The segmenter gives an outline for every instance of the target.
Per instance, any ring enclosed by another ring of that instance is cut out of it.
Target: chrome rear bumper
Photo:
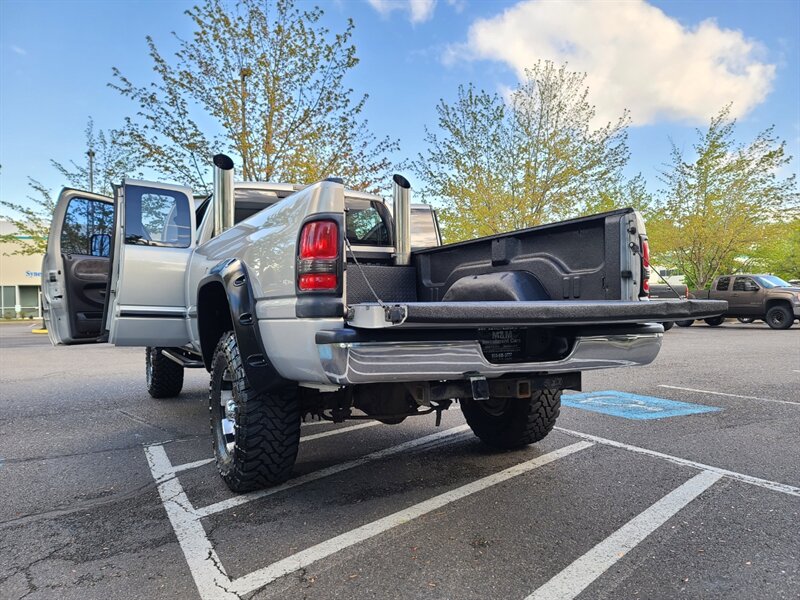
[[[577,337],[572,353],[558,361],[496,364],[487,361],[478,341],[412,342],[363,342],[318,344],[320,359],[326,375],[332,383],[340,385],[387,382],[437,381],[463,379],[466,373],[478,373],[487,377],[496,377],[513,373],[552,373],[642,365],[648,364],[656,358],[661,346],[663,333],[639,333]]]

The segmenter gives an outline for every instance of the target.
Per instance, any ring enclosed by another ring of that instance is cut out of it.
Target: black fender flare
[[[213,267],[201,281],[198,287],[198,327],[204,364],[210,370],[216,344],[223,332],[232,328],[235,334],[244,370],[250,386],[258,393],[271,391],[289,384],[275,369],[261,338],[255,311],[256,305],[250,278],[245,264],[240,259],[228,259]],[[204,294],[203,290],[219,290],[219,286],[209,284],[220,284],[224,290],[231,323],[219,322],[225,316],[217,313],[221,310],[218,302],[213,301],[213,295]]]

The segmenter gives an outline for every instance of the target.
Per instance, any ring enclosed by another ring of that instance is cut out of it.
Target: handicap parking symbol
[[[609,390],[595,392],[572,394],[562,396],[562,405],[634,420],[647,420],[694,414],[721,411],[721,408],[664,399]]]

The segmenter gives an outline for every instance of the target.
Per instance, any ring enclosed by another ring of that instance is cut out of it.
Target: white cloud
[[[27,51],[25,49],[15,45],[11,45],[11,50],[15,53],[23,56],[27,55]]]
[[[436,0],[368,0],[369,4],[383,16],[387,17],[391,12],[400,11],[408,13],[409,19],[413,24],[422,23],[432,18],[436,4]]]
[[[445,62],[486,59],[507,63],[522,79],[525,68],[542,58],[559,63],[568,62],[571,69],[587,72],[591,101],[596,104],[599,118],[612,121],[628,107],[634,124],[641,125],[661,120],[705,122],[725,104],[733,102],[733,116],[742,116],[764,100],[771,89],[776,67],[761,60],[763,49],[758,42],[744,37],[743,32],[720,28],[712,19],[691,27],[685,27],[659,9],[641,0],[610,2],[524,0],[494,17],[476,21],[470,26],[466,43],[450,46],[444,54]]]
[[[447,4],[453,8],[457,14],[462,13],[465,8],[467,4],[467,0],[447,0]]]

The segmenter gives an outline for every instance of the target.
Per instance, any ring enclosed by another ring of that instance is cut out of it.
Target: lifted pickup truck
[[[740,274],[719,276],[708,290],[695,290],[690,293],[690,298],[726,300],[729,309],[722,315],[704,319],[709,326],[720,326],[727,317],[734,317],[743,322],[750,322],[756,319],[763,319],[773,329],[789,329],[795,320],[800,318],[800,287],[792,286],[775,275],[765,275]],[[689,320],[677,323],[682,326],[690,326],[693,321]]]
[[[398,174],[393,180],[394,212],[380,197],[347,189],[340,180],[330,179],[308,186],[268,183],[234,183],[231,158],[215,156],[213,195],[195,207],[191,190],[178,186],[125,179],[112,199],[67,188],[59,196],[43,266],[44,316],[53,344],[99,343],[146,347],[147,390],[158,399],[180,393],[184,368],[205,367],[210,373],[209,409],[214,451],[219,472],[232,491],[245,491],[287,480],[295,462],[302,418],[309,414],[335,421],[368,417],[392,425],[417,414],[440,413],[457,400],[473,432],[489,446],[512,449],[543,439],[555,425],[562,389],[580,389],[581,370],[648,364],[659,353],[665,321],[711,317],[726,309],[724,301],[648,301],[649,252],[644,222],[634,209],[625,209],[441,247],[435,217],[431,209],[411,210],[409,183]]]

